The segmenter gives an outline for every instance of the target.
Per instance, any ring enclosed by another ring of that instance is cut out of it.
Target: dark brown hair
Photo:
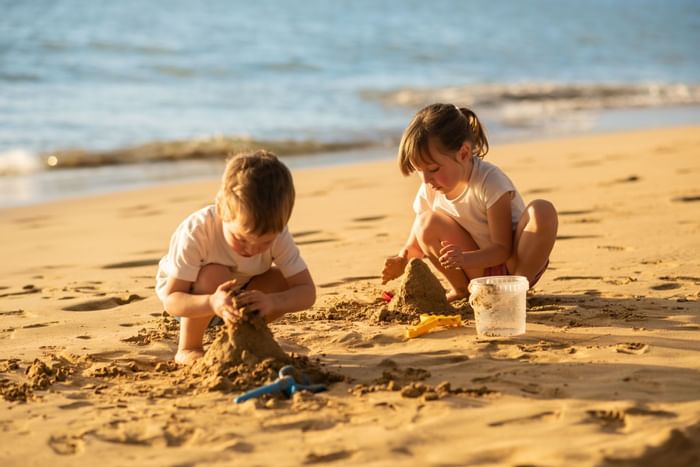
[[[217,211],[224,221],[232,221],[239,215],[244,216],[250,233],[257,235],[281,232],[289,221],[295,200],[295,191],[290,171],[273,153],[263,150],[252,153],[238,154],[228,159],[222,179],[221,186],[216,198]]]
[[[484,128],[474,112],[470,109],[465,107],[460,108],[451,104],[436,103],[421,109],[413,118],[403,134],[398,151],[398,159],[401,171],[404,175],[408,175],[415,171],[417,165],[435,163],[434,159],[429,149],[429,142],[431,138],[435,138],[443,148],[449,151],[458,151],[466,141],[471,144],[473,156],[482,158],[488,153],[489,145]]]

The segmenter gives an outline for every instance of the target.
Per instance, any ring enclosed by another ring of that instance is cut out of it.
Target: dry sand
[[[528,298],[527,334],[516,338],[477,338],[469,308],[461,306],[468,325],[404,340],[405,323],[397,322],[380,297],[382,290],[398,291],[398,279],[382,289],[379,279],[384,257],[400,249],[412,220],[411,205],[418,179],[401,177],[394,162],[295,171],[298,203],[290,226],[317,283],[320,297],[312,310],[290,316],[270,328],[287,354],[339,376],[326,394],[296,394],[290,401],[270,398],[233,404],[237,390],[204,383],[173,363],[178,323],[164,315],[153,291],[156,263],[167,247],[169,234],[188,213],[212,201],[217,181],[181,184],[0,211],[0,416],[0,466],[126,465],[397,465],[699,465],[700,456],[700,127],[593,136],[495,147],[487,158],[506,169],[527,200],[540,196],[554,201],[560,212],[560,237],[552,256],[551,267]],[[262,362],[254,373],[261,382],[274,378],[276,366]]]

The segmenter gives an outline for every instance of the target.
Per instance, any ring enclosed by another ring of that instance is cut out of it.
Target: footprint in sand
[[[296,232],[292,233],[292,237],[294,237],[295,243],[298,245],[313,245],[317,243],[322,243],[337,242],[338,239],[326,234],[321,230],[303,230],[300,232]],[[320,238],[310,238],[303,240],[298,240],[296,239],[307,237],[314,237],[319,234],[322,234]]]
[[[580,223],[582,224],[587,223],[596,224],[601,222],[601,220],[596,218],[592,218],[584,217],[585,218],[575,219],[568,222],[575,223]]]
[[[308,231],[304,231],[292,232],[291,234],[295,239],[304,237],[321,233],[323,232],[320,230],[306,230]]]
[[[558,281],[581,280],[601,280],[604,278],[601,276],[558,276],[553,279],[553,280]]]
[[[335,238],[322,238],[320,239],[313,239],[297,241],[294,242],[298,245],[307,245],[332,242],[336,242],[339,240]]]
[[[548,193],[553,191],[555,189],[549,188],[538,188],[534,189],[531,189],[523,192],[522,194],[525,195],[535,195]]]
[[[673,412],[661,410],[654,410],[641,406],[634,406],[636,407],[631,407],[625,410],[625,414],[635,416],[648,416],[664,418],[676,418],[677,414]]]
[[[649,352],[649,345],[638,342],[633,342],[631,343],[619,343],[615,345],[614,350],[619,353],[639,355]]]
[[[369,216],[354,218],[351,220],[354,222],[363,222],[361,223],[368,222],[372,222],[384,219],[388,216],[385,215],[379,215],[375,216]]]
[[[138,419],[129,421],[119,420],[113,420],[94,431],[94,435],[97,439],[113,443],[148,446],[160,446],[177,447],[186,444],[197,431],[194,427],[181,421],[170,421],[165,423],[152,422]]]
[[[61,405],[57,408],[67,410],[72,410],[81,408],[86,407],[90,407],[94,405],[92,402],[86,401],[75,401],[77,402],[73,402],[66,404]]]
[[[700,277],[690,276],[662,276],[658,278],[659,280],[670,281],[683,281],[694,282],[696,286],[697,285],[700,285]]]
[[[11,292],[0,294],[0,298],[6,298],[4,297],[32,294],[38,293],[42,291],[42,289],[38,288],[31,284],[23,286],[21,291],[15,292]]]
[[[1,311],[0,312],[0,316],[22,316],[25,314],[24,310],[20,309],[17,310]]]
[[[604,249],[610,251],[624,251],[628,249],[626,248],[621,246],[611,245],[599,245],[595,247],[598,249]]]
[[[338,421],[333,419],[324,417],[325,418],[312,418],[289,422],[279,422],[275,421],[271,422],[263,422],[262,425],[263,430],[268,431],[282,431],[291,430],[304,432],[315,431],[324,431],[334,428],[338,423]]]
[[[57,324],[60,322],[58,321],[53,321],[51,322],[35,323],[22,326],[22,329],[29,329],[34,328],[45,327],[49,326],[53,324]]]
[[[346,459],[353,455],[352,451],[343,450],[339,450],[324,454],[319,454],[312,452],[307,455],[303,462],[303,463],[307,465],[314,464],[327,463],[334,462]]]
[[[617,277],[605,278],[603,282],[614,285],[626,285],[633,282],[637,282],[637,279],[633,277],[627,276],[619,276],[621,277]]]
[[[663,291],[664,290],[670,290],[677,289],[681,287],[681,285],[677,283],[661,283],[663,284],[658,284],[650,287],[650,289],[655,290]]]
[[[594,212],[594,210],[563,210],[558,212],[559,217],[560,216],[574,216],[581,215],[590,214]]]
[[[606,185],[610,185],[626,183],[631,183],[640,181],[640,177],[636,175],[631,175],[624,178],[618,179],[616,179],[610,182],[602,183],[600,184],[604,186]]]
[[[112,297],[104,299],[85,302],[63,308],[64,311],[93,311],[109,309],[128,304],[133,302],[142,300],[145,298],[135,294],[131,294],[126,300],[119,297]]]
[[[617,410],[586,410],[587,417],[580,423],[589,423],[598,424],[603,431],[614,432],[623,429],[626,425],[627,422],[625,413]]]
[[[560,417],[560,412],[550,411],[544,411],[529,416],[519,417],[498,421],[489,423],[488,426],[497,427],[514,424],[521,424],[540,421],[543,420],[554,420]]]
[[[568,240],[585,239],[600,238],[600,235],[559,235],[555,238],[558,240]]]
[[[700,201],[700,195],[691,196],[693,195],[689,196],[683,196],[677,197],[672,199],[672,201],[677,202],[689,203],[690,202],[696,202]]]
[[[253,444],[238,440],[232,443],[223,449],[227,451],[232,451],[240,453],[250,453],[254,451],[255,447]]]
[[[84,443],[79,437],[70,435],[52,435],[49,439],[48,443],[50,448],[58,455],[74,455],[83,451]]]
[[[133,268],[149,266],[155,266],[159,264],[160,258],[154,258],[150,259],[147,259],[116,263],[105,265],[101,268],[106,269],[116,269]]]

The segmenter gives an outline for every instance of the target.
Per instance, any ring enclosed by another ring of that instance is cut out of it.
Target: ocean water
[[[377,157],[390,157],[402,129],[417,109],[436,100],[472,106],[485,122],[493,142],[618,128],[700,123],[700,3],[696,0],[499,0],[437,0],[430,2],[407,0],[202,1],[124,0],[117,2],[70,0],[0,1],[0,207],[88,192],[211,174],[203,163],[198,170],[158,167],[144,170],[142,165],[59,170],[46,165],[49,155],[59,156],[68,149],[79,149],[85,161],[98,152],[162,141],[232,137],[276,141],[290,140],[326,143],[373,143],[384,149],[372,152]],[[347,161],[366,156],[348,150],[334,159]],[[334,160],[326,156],[304,158],[308,166]],[[96,185],[84,181],[97,172],[108,174]]]

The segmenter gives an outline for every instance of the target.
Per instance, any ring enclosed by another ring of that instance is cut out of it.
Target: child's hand
[[[400,256],[396,255],[398,256],[393,256],[386,259],[383,271],[382,272],[382,284],[386,284],[387,282],[396,278],[402,275],[406,267],[408,261],[404,256]]]
[[[209,302],[212,309],[216,315],[223,319],[226,324],[234,324],[240,317],[239,311],[233,308],[233,300],[231,296],[231,292],[237,282],[235,279],[221,284],[214,293],[209,296]]]
[[[269,295],[257,290],[242,291],[237,297],[237,302],[240,307],[245,309],[245,312],[252,312],[256,311],[267,321],[271,321],[273,316],[275,306],[273,298]]]
[[[441,241],[441,247],[439,254],[439,261],[442,266],[447,269],[460,269],[465,267],[463,252],[455,245],[445,241]]]

